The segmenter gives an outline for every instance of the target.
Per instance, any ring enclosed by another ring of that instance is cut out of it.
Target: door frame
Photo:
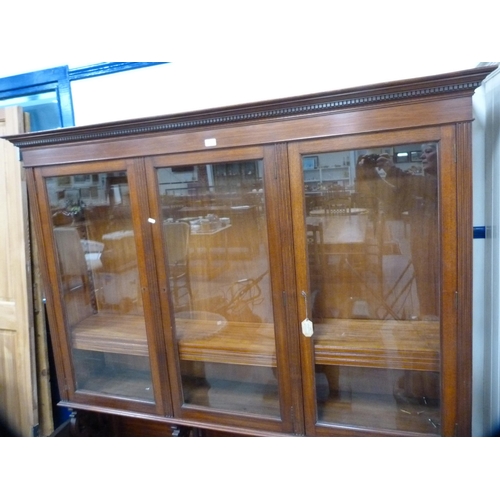
[[[325,152],[353,150],[401,144],[436,142],[440,144],[439,201],[440,246],[446,259],[441,258],[440,274],[441,324],[441,433],[446,436],[455,435],[458,429],[466,433],[471,396],[470,389],[464,381],[470,380],[471,353],[467,345],[470,335],[470,327],[467,319],[471,309],[460,314],[457,309],[457,300],[462,300],[465,307],[470,281],[460,278],[461,262],[467,259],[467,246],[456,242],[461,240],[460,233],[466,232],[468,205],[463,203],[467,198],[467,152],[471,148],[465,133],[461,142],[457,147],[462,148],[462,168],[457,167],[455,152],[456,125],[445,125],[395,131],[368,133],[339,137],[289,142],[290,186],[294,202],[292,215],[294,231],[296,269],[297,297],[305,290],[310,296],[307,265],[307,249],[305,222],[304,184],[301,157]],[[398,431],[357,428],[317,421],[314,350],[314,336],[309,338],[300,334],[303,388],[305,399],[314,403],[305,408],[305,434],[322,436],[351,434],[368,435],[401,435]],[[299,299],[297,305],[297,320],[299,324],[307,316],[304,301]],[[463,346],[462,363],[456,363],[458,344]],[[462,413],[458,411],[460,406],[464,407]]]

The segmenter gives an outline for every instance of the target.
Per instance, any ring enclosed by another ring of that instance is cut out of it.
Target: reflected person
[[[404,184],[404,180],[407,175],[399,168],[394,165],[391,155],[383,153],[379,156],[376,163],[382,181],[379,187],[379,199],[382,205],[385,214],[388,219],[400,219],[403,211],[401,204],[401,194]],[[383,171],[383,177],[381,174]]]
[[[357,205],[367,209],[371,218],[375,218],[378,210],[379,196],[379,186],[382,181],[376,169],[378,155],[374,154],[368,154],[359,156],[356,165],[356,181],[355,181],[357,197]]]
[[[438,163],[437,148],[434,143],[422,144],[420,160],[422,161],[423,175],[412,175],[408,177],[409,189],[407,199],[409,203],[409,208],[408,212],[411,230],[411,239],[410,244],[420,309],[420,319],[439,319],[439,246],[438,207]]]

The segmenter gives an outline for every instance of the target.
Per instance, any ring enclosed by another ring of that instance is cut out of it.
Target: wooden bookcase
[[[45,292],[62,406],[140,419],[164,430],[184,426],[232,435],[402,435],[471,435],[471,301],[472,195],[471,147],[472,93],[494,68],[490,67],[386,84],[170,116],[12,136],[7,138],[21,149],[43,268]]]

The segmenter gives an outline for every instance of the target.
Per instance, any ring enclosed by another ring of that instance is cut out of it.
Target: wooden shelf
[[[439,371],[439,322],[427,321],[405,321],[349,320],[345,319],[315,325],[315,354],[317,364],[429,371]],[[276,357],[273,325],[269,323],[228,322],[219,332],[216,324],[205,321],[178,318],[176,325],[181,360],[259,366],[276,366]],[[144,318],[136,315],[121,315],[99,314],[88,317],[73,329],[73,348],[142,356],[148,355]]]
[[[439,371],[440,363],[439,321],[394,321],[341,319],[315,325],[315,359],[317,364],[415,370],[430,371]]]
[[[148,356],[148,347],[147,343],[145,322],[144,317],[140,315],[112,314],[101,313],[89,316],[76,325],[72,332],[72,347],[76,349],[142,356]]]
[[[350,425],[370,428],[377,427],[382,429],[438,435],[440,431],[440,408],[435,406],[411,405],[399,405],[391,395],[358,394],[352,395],[336,399],[330,399],[326,402],[318,405],[318,422],[323,423]]]
[[[276,366],[274,331],[273,325],[268,323],[255,323],[233,322],[227,324],[222,331],[212,334],[206,334],[207,322],[194,320],[176,320],[179,343],[180,359],[190,361],[199,361],[258,366]]]

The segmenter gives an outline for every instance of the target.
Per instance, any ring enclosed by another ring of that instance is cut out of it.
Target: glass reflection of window
[[[36,131],[61,128],[61,119],[58,100],[56,92],[47,92],[44,93],[4,100],[0,102],[1,107],[12,106],[19,106],[23,108],[23,111],[29,114],[30,126],[30,131]]]
[[[21,106],[25,112],[29,114],[30,128],[31,132],[70,126],[74,125],[73,109],[69,81],[68,67],[64,66],[0,79],[0,107],[13,106]]]

